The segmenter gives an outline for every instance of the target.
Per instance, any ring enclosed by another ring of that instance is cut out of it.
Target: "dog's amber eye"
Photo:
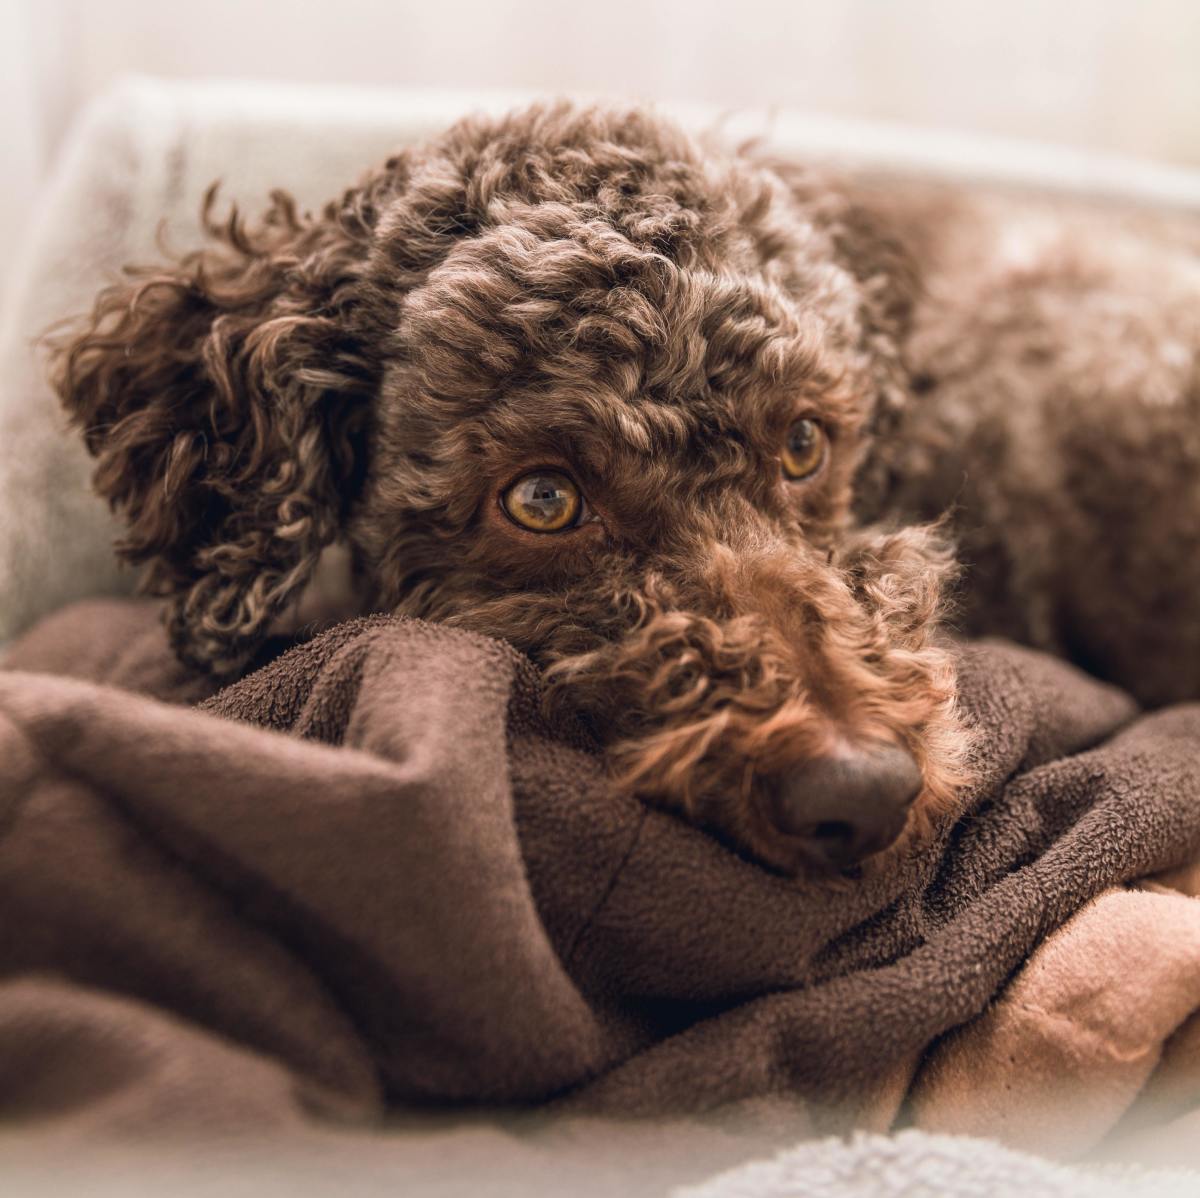
[[[814,475],[824,462],[827,450],[827,437],[820,423],[808,418],[803,418],[794,422],[789,428],[781,456],[784,474],[791,480],[801,480]]]
[[[532,531],[549,533],[563,531],[576,525],[582,510],[582,496],[573,482],[562,473],[546,470],[527,474],[516,481],[502,496],[502,506],[509,517],[520,526]]]

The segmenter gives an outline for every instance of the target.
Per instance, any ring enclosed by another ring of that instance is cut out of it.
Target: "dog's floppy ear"
[[[235,673],[253,655],[274,618],[305,585],[323,548],[333,540],[361,472],[366,422],[380,367],[365,265],[379,200],[390,183],[385,170],[314,218],[300,215],[289,196],[277,191],[260,226],[248,231],[235,210],[219,224],[212,216],[215,187],[206,196],[203,214],[210,244],[160,269],[131,269],[126,280],[103,291],[81,329],[52,341],[51,379],[97,460],[95,486],[129,524],[117,550],[129,561],[146,563],[144,587],[167,598],[167,622],[173,646],[186,663],[219,676]]]

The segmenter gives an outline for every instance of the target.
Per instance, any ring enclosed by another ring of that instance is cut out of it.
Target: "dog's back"
[[[1200,220],[1132,212],[1114,206],[1009,194],[969,194],[913,187],[888,189],[891,218],[924,267],[924,286],[906,351],[913,382],[911,415],[895,445],[883,448],[892,464],[891,512],[906,518],[932,518],[952,509],[966,572],[961,621],[965,631],[1010,636],[1062,655],[1128,688],[1146,703],[1162,703],[1200,695]]]

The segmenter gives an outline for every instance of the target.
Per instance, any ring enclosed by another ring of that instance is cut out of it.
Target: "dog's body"
[[[904,200],[889,194],[899,234],[922,250],[924,288],[905,349],[914,398],[890,461],[887,512],[893,518],[922,521],[950,510],[964,574],[957,623],[965,632],[1003,635],[1064,656],[1155,705],[1200,696],[1200,223],[1073,201],[912,190]]]
[[[336,543],[349,552],[358,606],[453,622],[510,640],[547,670],[550,697],[588,724],[625,782],[779,868],[860,861],[948,802],[968,774],[970,735],[955,712],[953,659],[937,627],[943,583],[952,566],[943,531],[917,526],[951,511],[968,565],[963,623],[1065,653],[1153,702],[1200,694],[1199,268],[1185,228],[1154,220],[1134,233],[1118,213],[996,201],[907,185],[836,185],[818,172],[708,152],[651,115],[555,107],[459,125],[437,142],[393,159],[316,219],[299,217],[282,195],[252,234],[231,217],[213,247],[102,295],[89,327],[60,351],[56,382],[99,458],[98,487],[130,517],[126,556],[150,563],[149,586],[167,596],[171,636],[184,659],[223,676],[242,670],[274,621],[303,593],[323,552]]]

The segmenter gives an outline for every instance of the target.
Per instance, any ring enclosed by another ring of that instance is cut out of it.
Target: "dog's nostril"
[[[921,789],[921,776],[913,757],[900,747],[885,745],[854,749],[804,763],[777,779],[768,804],[773,823],[782,833],[801,840],[816,860],[840,868],[851,865],[891,845],[903,831],[911,804]]]
[[[852,825],[843,821],[824,821],[817,824],[810,833],[811,838],[818,840],[834,840],[847,839],[853,836],[854,830]]]

